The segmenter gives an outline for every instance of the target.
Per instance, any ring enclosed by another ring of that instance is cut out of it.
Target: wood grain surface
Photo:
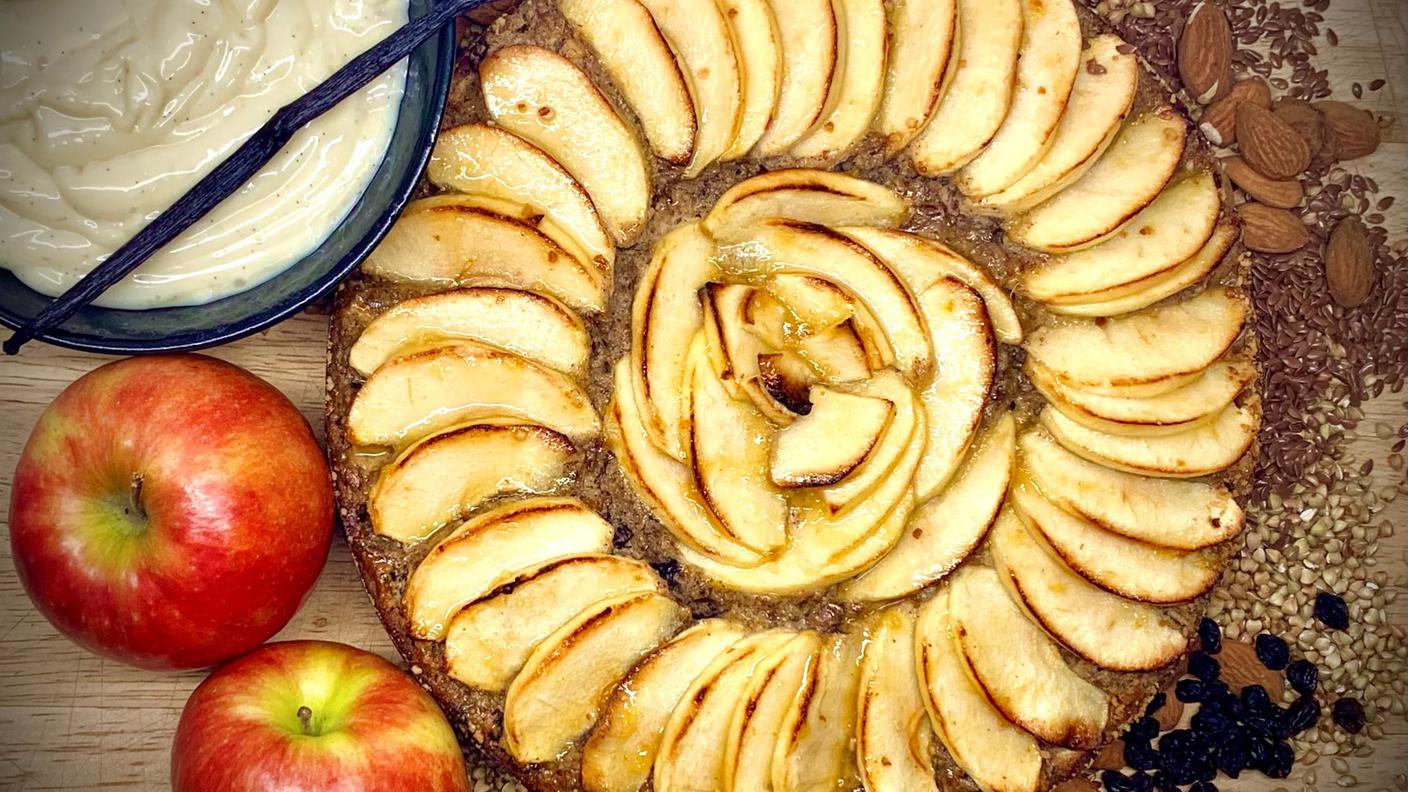
[[[203,673],[147,673],[96,657],[65,640],[34,610],[18,582],[10,555],[8,520],[0,513],[0,770],[0,790],[167,790],[170,738],[184,702]],[[1387,79],[1384,89],[1365,95],[1364,105],[1397,118],[1376,155],[1348,165],[1377,179],[1384,194],[1399,196],[1387,219],[1391,240],[1403,243],[1408,228],[1408,0],[1335,0],[1326,15],[1340,42],[1338,47],[1321,46],[1318,63],[1330,71],[1337,98],[1350,98],[1350,83]],[[65,385],[109,359],[35,344],[16,358],[0,359],[0,502],[8,508],[12,475],[20,450],[40,412]],[[326,317],[306,313],[259,335],[211,352],[268,379],[296,403],[321,435]],[[278,638],[317,638],[351,643],[394,659],[394,653],[366,597],[346,547],[338,539],[317,587],[299,613]],[[1408,767],[1408,720],[1391,715],[1372,756],[1347,760],[1361,789],[1408,790],[1408,780],[1398,782]],[[1386,515],[1399,531],[1380,547],[1380,566],[1389,570],[1392,585],[1404,593],[1394,605],[1390,623],[1408,626],[1408,498],[1399,498]],[[1240,781],[1218,780],[1221,789],[1338,788],[1328,758],[1320,760],[1317,781],[1308,782],[1304,766],[1285,782],[1246,773]],[[1389,394],[1366,406],[1369,427],[1379,420],[1398,426],[1408,419],[1403,393]],[[1354,450],[1360,458],[1375,457],[1374,476],[1384,483],[1405,474],[1386,465],[1387,441],[1365,440]]]

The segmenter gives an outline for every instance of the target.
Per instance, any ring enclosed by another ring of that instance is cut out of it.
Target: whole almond
[[[1242,102],[1237,109],[1236,132],[1241,154],[1248,164],[1263,175],[1273,179],[1288,179],[1303,173],[1310,163],[1311,155],[1308,145],[1296,130],[1268,109],[1248,102]]]
[[[1225,95],[1231,87],[1231,61],[1234,47],[1230,25],[1222,7],[1209,0],[1204,0],[1190,14],[1178,43],[1178,65],[1179,75],[1186,89],[1199,103],[1207,104]]]
[[[1366,228],[1358,218],[1350,216],[1340,221],[1332,231],[1326,246],[1324,261],[1330,294],[1335,301],[1342,306],[1352,308],[1362,304],[1369,296],[1374,279],[1374,268],[1373,255]]]
[[[1284,690],[1284,679],[1282,673],[1269,670],[1258,660],[1253,645],[1245,641],[1224,639],[1221,651],[1216,657],[1221,667],[1221,678],[1233,691],[1239,691],[1244,687],[1250,685],[1260,685],[1265,688],[1273,702],[1279,702]]]
[[[1200,127],[1204,134],[1214,145],[1229,146],[1236,142],[1236,109],[1243,102],[1250,102],[1263,107],[1269,107],[1271,100],[1270,90],[1265,81],[1258,77],[1253,77],[1234,82],[1226,95],[1210,104],[1202,115]]]
[[[1225,172],[1234,184],[1254,200],[1271,207],[1289,209],[1296,207],[1302,200],[1304,193],[1301,183],[1296,179],[1276,180],[1265,177],[1249,165],[1241,157],[1232,157],[1222,161]]]
[[[1096,753],[1091,764],[1091,768],[1097,770],[1123,769],[1126,765],[1123,753],[1123,742],[1119,740],[1113,740],[1102,746]]]
[[[1372,113],[1342,102],[1332,101],[1322,101],[1312,105],[1325,117],[1327,142],[1332,146],[1336,159],[1342,161],[1352,160],[1374,153],[1380,141],[1380,132],[1377,121]]]
[[[1164,691],[1166,699],[1165,703],[1152,715],[1157,721],[1161,732],[1169,731],[1177,727],[1181,720],[1184,709],[1184,703],[1175,697],[1175,685],[1171,685]]]
[[[1310,236],[1304,224],[1298,217],[1287,210],[1268,206],[1255,202],[1247,202],[1237,207],[1237,211],[1243,222],[1242,240],[1245,247],[1253,251],[1267,253],[1286,253],[1299,249],[1309,242]]]
[[[1323,115],[1309,103],[1298,99],[1284,97],[1275,101],[1272,109],[1275,114],[1293,128],[1305,139],[1313,157],[1320,153],[1325,146],[1326,140],[1325,120]]]

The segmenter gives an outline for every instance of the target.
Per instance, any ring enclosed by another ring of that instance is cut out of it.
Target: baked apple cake
[[[1259,417],[1243,270],[1217,167],[1170,92],[1130,46],[1070,0],[525,0],[474,40],[427,174],[430,185],[340,294],[332,326],[327,417],[342,519],[369,591],[397,647],[449,714],[467,745],[535,790],[805,790],[1044,789],[1077,771],[1174,675],[1243,518],[1235,498],[1246,488]]]

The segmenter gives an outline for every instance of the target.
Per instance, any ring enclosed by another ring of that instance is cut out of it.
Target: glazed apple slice
[[[804,688],[812,684],[823,646],[823,639],[811,630],[799,634],[775,653],[767,665],[756,669],[741,699],[736,703],[730,720],[723,761],[724,789],[733,792],[771,788],[773,754],[783,736],[782,729],[798,696]]]
[[[724,752],[731,718],[736,704],[742,699],[755,671],[794,637],[795,633],[778,630],[752,635],[735,643],[695,678],[672,713],[665,728],[654,766],[653,789],[662,792],[677,792],[681,790],[716,790],[724,788]]]
[[[891,5],[889,25],[891,38],[883,98],[875,122],[876,131],[884,137],[887,152],[893,154],[903,149],[924,128],[957,69],[954,56],[957,34],[957,0],[901,0]]]
[[[614,531],[612,526],[578,500],[570,498],[536,498],[517,501],[482,514],[461,525],[431,550],[407,580],[405,601],[412,634],[429,641],[443,638],[453,615],[466,604],[475,601],[514,577],[551,559],[564,556],[609,552]]]
[[[795,416],[807,415],[813,409],[809,397],[810,388],[819,380],[816,371],[800,354],[790,351],[758,354],[759,384],[772,398],[776,403]]]
[[[469,341],[460,341],[402,356],[378,368],[361,387],[349,408],[346,428],[348,439],[356,445],[401,446],[458,424],[485,418],[513,417],[546,426],[578,442],[587,442],[600,434],[600,422],[587,394],[573,378],[513,354]]]
[[[1016,77],[1020,45],[1023,35],[1023,16],[1021,0],[958,0],[958,34],[957,69],[948,88],[925,129],[910,144],[909,151],[913,166],[922,174],[930,176],[949,173],[974,159],[994,137],[1008,113]]]
[[[1033,535],[1013,513],[1003,511],[993,528],[991,544],[998,572],[1015,595],[1048,633],[1081,657],[1101,668],[1117,671],[1148,671],[1166,666],[1186,651],[1188,642],[1178,627],[1158,608],[1144,603],[1133,603],[1100,589],[1070,570],[1041,539]]]
[[[907,596],[941,579],[964,561],[982,541],[997,515],[1004,499],[1012,476],[1015,442],[1015,422],[1010,413],[1002,416],[970,450],[962,468],[938,496],[918,507],[893,550],[871,568],[842,587],[837,595],[847,601],[879,601]]]
[[[615,249],[590,198],[582,187],[557,161],[530,143],[506,130],[475,122],[445,130],[438,135],[427,170],[429,180],[440,188],[505,200],[531,208],[532,214],[551,218],[568,236],[557,241],[570,249],[582,251],[582,261],[594,262],[608,285]]]
[[[1179,550],[1196,550],[1223,542],[1239,533],[1244,523],[1244,514],[1227,489],[1205,483],[1151,478],[1117,471],[1070,453],[1045,432],[1034,429],[1023,434],[1019,441],[1022,465],[1043,496],[1053,504],[1100,527],[1138,541]]]
[[[958,766],[971,776],[980,789],[996,792],[1036,792],[1040,783],[1042,759],[1036,739],[1002,715],[972,678],[972,672],[958,644],[957,631],[951,615],[949,589],[945,587],[920,607],[916,627],[917,656],[916,663],[921,683],[921,693],[934,730]]]
[[[541,762],[556,759],[595,724],[606,696],[640,659],[670,638],[689,617],[688,612],[662,593],[648,592],[627,594],[594,603],[542,641],[529,656],[504,695],[503,742],[509,754],[522,763]]]
[[[932,731],[926,717],[915,665],[915,615],[913,606],[906,604],[892,607],[876,615],[868,626],[868,640],[862,654],[855,731],[856,748],[861,776],[867,790],[937,790],[931,756]]]
[[[1086,44],[1065,111],[1051,138],[1050,146],[1037,162],[1014,183],[1001,191],[982,198],[979,205],[1007,212],[1019,212],[1031,208],[1079,178],[1095,163],[1113,140],[1132,105],[1138,83],[1137,60],[1133,52],[1116,34],[1105,34],[1091,38]]]
[[[831,85],[837,73],[838,35],[836,15],[830,0],[768,0],[775,18],[782,55],[782,66],[778,97],[773,116],[753,151],[756,157],[769,157],[783,154],[815,124],[825,108]]]
[[[836,326],[801,340],[796,349],[819,373],[822,378],[833,383],[846,383],[859,381],[870,377],[871,370],[864,346],[855,328],[854,321],[849,319]]]
[[[741,87],[741,107],[732,141],[721,158],[727,160],[745,157],[757,143],[775,112],[782,79],[783,61],[782,42],[769,0],[720,0],[720,7],[728,24],[739,66]]]
[[[1025,346],[1031,359],[1051,372],[1057,381],[1074,388],[1113,395],[1135,395],[1130,391],[1145,391],[1139,395],[1152,395],[1173,390],[1190,382],[1231,347],[1251,309],[1245,296],[1239,291],[1217,286],[1177,304],[1161,306],[1106,321],[1082,321],[1043,327],[1032,333]]]
[[[445,638],[445,657],[450,676],[471,687],[497,693],[506,689],[536,646],[592,603],[626,594],[663,591],[663,584],[646,563],[630,559],[596,552],[551,560],[498,587],[495,591],[463,607],[450,622]]]
[[[820,789],[856,789],[860,783],[852,744],[855,719],[863,632],[857,632],[828,636],[824,641],[814,673],[806,678],[787,711],[772,758],[772,789],[776,792],[802,792]]]
[[[682,73],[672,51],[647,11],[637,0],[559,0],[558,6],[576,34],[587,43],[636,116],[656,156],[679,165],[687,164],[692,154],[697,126],[693,105]]]
[[[833,515],[839,514],[854,506],[877,488],[882,480],[890,475],[915,439],[917,430],[920,425],[917,415],[919,407],[913,393],[895,372],[883,369],[856,389],[858,395],[886,401],[892,405],[892,416],[869,452],[858,466],[836,483],[824,486],[821,490],[822,499]]]
[[[867,459],[892,421],[896,410],[893,402],[883,397],[851,394],[817,384],[810,392],[811,411],[777,434],[772,450],[770,473],[772,481],[780,487],[789,488],[824,486],[842,481]]]
[[[1215,583],[1221,570],[1217,554],[1210,550],[1183,552],[1140,542],[1103,529],[1074,516],[1049,502],[1029,486],[1023,484],[1013,488],[1012,501],[1025,524],[1045,539],[1066,565],[1088,581],[1111,593],[1140,602],[1171,604],[1190,601],[1204,593]]]
[[[548,49],[527,45],[513,45],[492,52],[479,64],[480,83],[487,111],[496,124],[530,142],[557,161],[585,189],[605,226],[618,244],[631,244],[642,231],[650,205],[650,176],[646,156],[637,139],[585,73],[572,62]]]
[[[716,559],[725,566],[756,565],[762,562],[762,557],[729,536],[699,492],[690,469],[654,446],[645,429],[641,412],[631,388],[628,359],[623,359],[615,366],[613,398],[608,411],[607,445],[617,459],[627,479],[640,497],[653,507],[653,512],[682,544],[695,549],[705,558]]]
[[[997,193],[1009,187],[1032,169],[1047,151],[1067,106],[1081,61],[1082,39],[1080,23],[1071,0],[1022,0],[1022,38],[1011,105],[1003,123],[984,150],[956,175],[955,182],[966,195],[977,198]]]
[[[704,229],[718,240],[727,243],[747,241],[749,229],[773,218],[822,225],[842,224],[896,226],[909,216],[910,206],[905,199],[883,186],[843,174],[811,169],[785,169],[762,174],[736,184],[721,196],[702,222]]]
[[[839,324],[853,316],[853,307],[850,298],[844,290],[829,281],[812,276],[792,274],[781,274],[768,279],[763,288],[797,317],[803,327],[798,330],[798,335],[813,333]]]
[[[1041,424],[1067,449],[1087,459],[1122,471],[1149,476],[1172,478],[1192,478],[1212,474],[1231,467],[1246,453],[1255,439],[1259,424],[1259,411],[1255,404],[1244,406],[1233,404],[1220,411],[1208,422],[1177,433],[1150,437],[1136,437],[1098,432],[1076,423],[1049,406],[1042,412]]]
[[[543,426],[510,420],[506,422],[477,422],[455,427],[414,444],[381,470],[368,496],[367,508],[375,532],[404,543],[424,541],[441,526],[463,516],[494,497],[507,494],[547,494],[562,487],[572,476],[569,466],[577,450],[568,438]]]
[[[834,5],[837,22],[837,66],[823,112],[811,129],[792,146],[789,153],[798,158],[835,161],[847,154],[864,138],[879,108],[883,93],[887,55],[887,20],[883,0],[835,0]]]
[[[739,61],[724,16],[714,0],[641,0],[676,56],[691,96],[697,121],[696,143],[684,175],[692,178],[718,159],[731,145],[742,105]]]
[[[455,340],[472,340],[511,352],[579,379],[585,375],[591,344],[583,321],[570,309],[552,297],[515,289],[491,287],[473,287],[409,299],[395,305],[370,323],[349,350],[348,361],[354,370],[366,376],[404,351]]]
[[[976,681],[1003,715],[1042,740],[1069,748],[1088,750],[1098,745],[1108,717],[1109,704],[1103,691],[1078,676],[1064,661],[1055,643],[1022,612],[1003,587],[997,574],[992,568],[967,566],[951,577],[950,605],[961,651],[970,666]],[[1021,652],[1011,651],[1014,646],[1023,648]]]
[[[531,209],[512,202],[470,195],[447,195],[413,202],[363,264],[363,272],[393,281],[452,286],[486,286],[536,290],[556,298],[577,310],[595,313],[605,308],[606,292],[599,270],[561,244],[569,238],[547,217],[534,221]]]
[[[1194,255],[1159,274],[1120,288],[1124,296],[1097,299],[1092,302],[1047,304],[1047,309],[1057,313],[1086,317],[1112,317],[1141,310],[1163,300],[1204,279],[1220,265],[1240,236],[1237,226],[1230,222],[1220,222],[1210,237]]]
[[[797,415],[776,392],[783,383],[764,380],[763,365],[774,354],[767,351],[772,348],[753,331],[761,329],[749,320],[749,306],[757,291],[754,287],[741,284],[709,283],[700,291],[699,298],[703,311],[704,333],[707,356],[725,388],[732,398],[751,402],[772,423],[781,426],[789,425]],[[770,364],[770,376],[783,374]]]
[[[1078,180],[1007,225],[1008,236],[1020,244],[1048,252],[1067,252],[1094,244],[1111,235],[1156,198],[1174,175],[1183,153],[1187,132],[1184,118],[1172,107],[1164,106],[1127,123],[1098,161]]]
[[[1149,279],[1171,272],[1207,244],[1216,227],[1221,210],[1221,200],[1218,188],[1210,172],[1200,172],[1169,186],[1155,201],[1133,218],[1131,223],[1108,240],[1094,247],[1057,258],[1023,278],[1023,287],[1035,300],[1051,303],[1076,303],[1119,298],[1138,292]]]

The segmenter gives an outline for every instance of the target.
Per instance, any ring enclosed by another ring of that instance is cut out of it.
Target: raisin
[[[1135,787],[1133,782],[1122,773],[1116,770],[1106,770],[1101,775],[1101,782],[1104,788],[1108,792],[1135,792]]]
[[[1314,726],[1319,720],[1322,710],[1320,704],[1312,695],[1306,694],[1298,698],[1288,709],[1286,715],[1286,731],[1291,735],[1297,735]]]
[[[1188,792],[1218,792],[1218,787],[1214,784],[1208,781],[1199,781],[1189,787]]]
[[[614,526],[613,537],[612,543],[614,548],[623,548],[633,537],[633,532],[630,528],[623,526]]]
[[[1165,693],[1161,691],[1153,696],[1145,709],[1144,717],[1152,717],[1167,703],[1167,697]]]
[[[1217,766],[1221,772],[1231,778],[1238,778],[1240,774],[1248,765],[1248,759],[1247,750],[1242,739],[1234,736],[1221,743],[1217,750]]]
[[[1278,637],[1267,633],[1256,636],[1255,643],[1256,654],[1262,665],[1271,670],[1280,670],[1285,669],[1289,661],[1289,650],[1285,641]]]
[[[1292,688],[1299,693],[1307,695],[1313,693],[1318,683],[1318,670],[1314,664],[1307,660],[1301,659],[1290,664],[1286,671],[1286,677]]]
[[[1127,741],[1124,746],[1123,755],[1126,766],[1136,770],[1151,770],[1157,766],[1158,752],[1150,743],[1141,741]]]
[[[1270,757],[1265,765],[1261,770],[1266,775],[1271,778],[1281,779],[1289,776],[1294,762],[1294,754],[1290,746],[1285,742],[1277,741],[1272,747]]]
[[[1334,722],[1348,733],[1357,734],[1364,728],[1366,721],[1365,713],[1362,705],[1357,699],[1346,697],[1337,700],[1332,706],[1332,718]]]
[[[666,582],[674,582],[680,572],[681,566],[679,562],[673,559],[668,559],[658,562],[649,564]]]
[[[1262,685],[1246,685],[1241,692],[1241,702],[1245,715],[1265,714],[1271,705],[1270,696]]]
[[[1210,655],[1215,655],[1220,652],[1222,645],[1222,637],[1220,628],[1212,619],[1204,617],[1198,624],[1197,631],[1202,651]]]
[[[1177,682],[1175,686],[1175,697],[1180,701],[1186,703],[1197,703],[1203,701],[1205,697],[1204,685],[1201,681],[1194,679],[1184,679]]]
[[[1190,674],[1205,682],[1212,682],[1220,676],[1220,664],[1207,653],[1200,651],[1196,651],[1190,654],[1188,670]]]
[[[1349,613],[1345,601],[1340,597],[1331,593],[1322,592],[1317,593],[1314,604],[1314,612],[1315,618],[1330,628],[1337,630],[1346,630],[1349,623]]]
[[[1158,721],[1148,716],[1137,719],[1131,723],[1124,737],[1125,741],[1146,742],[1153,740],[1159,733]]]

